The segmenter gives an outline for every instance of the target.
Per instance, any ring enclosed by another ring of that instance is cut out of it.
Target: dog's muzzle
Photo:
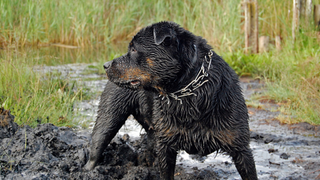
[[[113,61],[108,61],[110,62],[106,62],[103,66],[106,72],[111,66],[112,62]]]

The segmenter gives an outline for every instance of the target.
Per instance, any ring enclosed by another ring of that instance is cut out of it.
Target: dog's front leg
[[[93,129],[92,136],[92,144],[90,150],[90,158],[85,166],[85,170],[91,170],[95,167],[97,163],[101,158],[103,152],[110,142],[115,136],[116,134],[123,125],[133,110],[131,102],[136,101],[131,97],[135,97],[132,94],[133,92],[118,87],[112,83],[107,83],[106,87],[104,91],[101,96],[101,100],[100,101],[98,114],[95,125]]]
[[[252,153],[251,149],[248,147],[244,147],[241,151],[237,151],[235,150],[230,153],[231,156],[240,175],[243,180],[255,180],[259,179],[257,177],[254,159]]]
[[[95,126],[93,130],[92,137],[92,144],[90,150],[90,156],[89,160],[85,166],[85,170],[91,170],[95,167],[97,163],[101,158],[103,152],[110,142],[115,136],[121,127],[125,122],[128,116],[118,116],[116,115],[112,116],[112,115],[109,117],[99,117],[97,118]]]
[[[176,161],[177,152],[169,146],[163,142],[164,143],[159,142],[157,145],[159,166],[160,170],[160,175],[161,179],[166,180],[173,180],[174,178],[175,167]]]

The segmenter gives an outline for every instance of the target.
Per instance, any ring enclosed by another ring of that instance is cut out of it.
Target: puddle
[[[260,180],[279,179],[311,179],[320,178],[320,145],[319,130],[316,134],[307,134],[314,132],[300,133],[286,125],[280,125],[277,121],[273,121],[280,113],[276,111],[277,105],[265,103],[260,105],[264,107],[260,109],[249,107],[250,120],[249,121],[251,133],[251,143],[250,145],[253,150],[258,176]],[[47,66],[36,67],[36,69],[44,72],[53,71],[59,71],[62,75],[78,81],[80,86],[88,87],[92,93],[97,94],[93,99],[86,101],[78,102],[75,106],[74,111],[80,113],[81,117],[84,121],[90,122],[87,131],[91,131],[93,127],[98,108],[99,97],[107,81],[104,75],[99,75],[95,73],[86,73],[89,68],[94,64],[68,64],[66,65],[49,67]],[[188,170],[192,171],[195,169],[211,169],[222,179],[234,180],[235,179],[241,179],[234,165],[228,156],[214,153],[204,158],[199,158],[189,155],[182,150],[178,155],[177,160],[177,164]],[[252,101],[251,96],[257,93],[261,93],[265,86],[256,80],[242,79],[241,83],[246,101]],[[138,139],[144,132],[137,122],[130,116],[125,125],[120,130],[116,136],[122,136],[128,133],[131,139]]]

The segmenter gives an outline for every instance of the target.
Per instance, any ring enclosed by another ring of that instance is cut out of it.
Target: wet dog
[[[109,62],[105,63],[104,67],[110,81],[102,95],[96,124],[93,131],[92,143],[90,158],[85,169],[92,169],[100,158],[103,150],[109,143],[131,113],[150,135],[150,142],[155,142],[155,147],[159,164],[161,179],[174,179],[174,173],[177,151],[184,150],[190,154],[206,155],[216,151],[229,153],[242,179],[253,180],[257,178],[254,160],[249,144],[248,113],[239,83],[238,76],[221,57],[216,54],[203,38],[195,35],[172,22],[159,22],[141,30],[135,35],[130,43],[126,54]]]

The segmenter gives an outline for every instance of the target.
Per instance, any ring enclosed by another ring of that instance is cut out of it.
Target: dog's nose
[[[111,67],[112,61],[108,61],[110,62],[106,62],[103,66],[105,70],[109,69]]]

